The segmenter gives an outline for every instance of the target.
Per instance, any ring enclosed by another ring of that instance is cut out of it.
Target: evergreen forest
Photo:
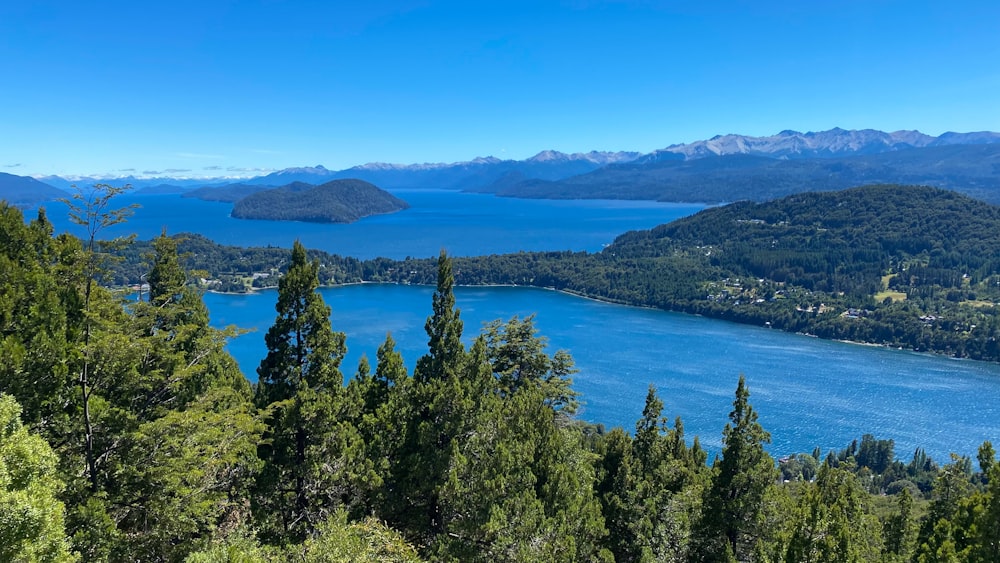
[[[732,373],[735,391],[719,454],[711,459],[678,418],[669,422],[669,401],[651,388],[634,428],[606,429],[574,418],[573,359],[565,352],[548,353],[530,318],[500,319],[486,326],[467,346],[452,288],[473,266],[442,254],[432,262],[435,288],[426,323],[427,351],[409,371],[389,334],[373,360],[341,365],[349,338],[330,324],[330,310],[318,292],[325,266],[298,242],[289,250],[263,249],[283,258],[274,320],[265,337],[267,349],[251,385],[223,346],[239,328],[213,329],[195,281],[203,275],[185,268],[177,239],[162,235],[141,248],[148,289],[138,303],[113,287],[138,246],[127,240],[101,240],[104,229],[127,220],[131,210],[114,206],[118,188],[99,186],[76,195],[71,212],[87,236],[56,235],[43,210],[29,222],[11,205],[0,207],[0,561],[173,561],[206,562],[333,561],[790,561],[999,561],[1000,557],[1000,465],[991,442],[983,443],[976,458],[931,459],[920,450],[897,460],[893,442],[866,435],[837,452],[805,452],[775,461],[766,451],[771,435],[761,426],[744,377]],[[730,247],[713,241],[710,230],[686,235],[681,222],[649,232],[625,235],[599,259],[606,264],[640,264],[654,273],[667,267],[655,259],[682,253],[672,241],[703,235],[701,256],[722,254],[714,269],[735,268]],[[727,213],[737,213],[749,233],[799,228],[801,237],[835,237],[839,232],[806,221],[836,220],[836,213],[792,221],[768,208],[745,207],[710,209],[704,217],[732,230]],[[847,301],[873,290],[866,265],[807,282]],[[900,247],[899,254],[918,258],[886,264],[903,277],[932,276],[959,249],[945,248],[922,261],[918,247]],[[805,257],[796,251],[770,252],[759,247],[759,266],[784,267]],[[342,260],[343,272],[367,276],[373,263]],[[616,272],[610,267],[579,277],[611,281]],[[789,271],[784,287],[806,287],[805,276]],[[739,237],[733,244],[754,245],[763,238]],[[672,290],[646,287],[654,298]]]

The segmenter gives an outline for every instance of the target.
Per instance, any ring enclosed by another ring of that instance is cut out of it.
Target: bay
[[[746,375],[753,405],[774,441],[768,449],[776,455],[843,448],[865,433],[896,441],[896,457],[908,461],[918,446],[943,463],[951,452],[974,456],[979,445],[988,439],[996,443],[1000,437],[1000,365],[829,341],[699,317],[604,303],[537,288],[493,287],[458,287],[455,294],[464,324],[467,343],[487,321],[534,314],[540,334],[549,339],[550,352],[562,348],[572,353],[579,370],[573,381],[583,403],[579,416],[588,421],[632,430],[641,413],[648,385],[655,385],[666,406],[664,413],[670,420],[681,415],[689,439],[697,434],[708,451],[718,452],[739,375]],[[332,310],[333,328],[347,333],[348,355],[342,366],[346,378],[353,374],[362,353],[374,364],[376,350],[390,331],[410,369],[427,348],[424,323],[431,310],[432,287],[379,284],[361,284],[320,290]],[[274,320],[275,290],[246,295],[208,294],[204,297],[217,326],[232,324],[256,330],[231,342],[230,349],[250,379],[265,351],[263,335]]]

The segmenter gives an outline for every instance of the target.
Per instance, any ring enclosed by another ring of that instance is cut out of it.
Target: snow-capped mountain
[[[732,134],[715,136],[710,139],[684,144],[675,144],[641,157],[638,162],[668,160],[679,158],[690,159],[738,154],[788,159],[799,158],[830,158],[874,154],[934,146],[1000,143],[1000,134],[991,132],[961,133],[947,132],[936,138],[917,131],[898,131],[889,133],[870,129],[858,130],[847,130],[835,128],[827,131],[802,133],[790,130],[786,130],[771,136],[759,137]]]
[[[603,166],[608,164],[633,161],[642,154],[638,152],[617,151],[619,152],[601,151],[592,151],[585,153],[575,153],[569,154],[552,150],[545,150],[528,159],[529,162],[553,162],[584,161],[589,162]]]

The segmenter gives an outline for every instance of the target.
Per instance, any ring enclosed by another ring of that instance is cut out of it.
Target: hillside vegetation
[[[360,180],[349,179],[331,181],[317,186],[301,183],[294,183],[282,187],[256,192],[236,201],[232,213],[233,217],[244,219],[282,220],[333,223],[349,223],[368,216],[393,212],[408,208],[406,202],[371,184]]]

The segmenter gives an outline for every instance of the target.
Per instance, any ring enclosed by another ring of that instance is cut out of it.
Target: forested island
[[[239,199],[234,204],[232,214],[234,218],[317,222],[326,223],[349,223],[368,216],[396,212],[410,207],[405,201],[365,181],[352,179],[335,180],[316,186],[298,182],[277,188],[257,191]]]
[[[1000,208],[953,192],[929,187],[882,185],[831,192],[798,194],[766,203],[741,202],[708,210],[654,229],[623,234],[602,252],[537,252],[454,258],[456,283],[467,285],[503,284],[547,287],[613,302],[695,314],[823,337],[925,351],[989,361],[1000,361],[1000,257]],[[179,235],[177,239],[187,267],[203,272],[214,290],[239,291],[276,285],[281,275],[284,250],[223,247],[197,235]],[[320,264],[321,284],[372,282],[433,284],[436,276],[435,259],[360,260],[311,251]],[[126,259],[114,268],[117,284],[137,283],[145,271],[142,256],[150,247],[140,242],[120,254]]]
[[[341,366],[347,336],[330,325],[330,311],[318,291],[322,266],[297,242],[287,251],[272,323],[255,385],[249,384],[223,346],[231,332],[212,328],[191,273],[184,270],[176,241],[163,235],[152,242],[147,260],[148,291],[139,303],[106,286],[114,245],[96,244],[103,229],[126,219],[129,210],[113,208],[113,190],[78,202],[72,213],[88,227],[85,239],[55,234],[43,211],[28,224],[16,208],[0,204],[0,355],[0,559],[12,561],[526,561],[996,561],[1000,553],[1000,466],[991,442],[984,442],[975,461],[957,455],[943,465],[918,450],[910,458],[896,459],[893,442],[866,435],[841,450],[790,455],[775,461],[764,448],[771,438],[759,422],[746,381],[732,374],[736,390],[720,453],[710,462],[697,437],[689,439],[679,418],[667,424],[668,407],[651,387],[634,429],[607,429],[576,420],[572,359],[566,352],[547,353],[530,317],[491,322],[469,346],[463,345],[463,322],[453,294],[460,264],[442,253],[433,263],[435,288],[426,325],[428,349],[410,372],[388,335],[372,365]],[[656,244],[643,244],[648,256],[657,256]]]

